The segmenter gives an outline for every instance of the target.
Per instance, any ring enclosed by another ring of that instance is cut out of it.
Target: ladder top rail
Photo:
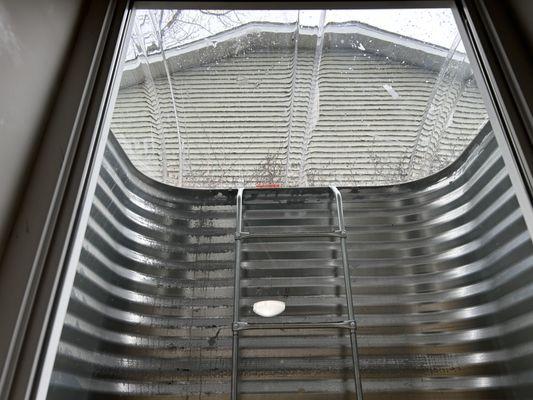
[[[333,193],[335,198],[337,210],[338,227],[341,234],[345,234],[345,224],[344,219],[343,206],[342,195],[336,186],[330,184],[329,188]],[[243,234],[243,193],[245,189],[241,187],[242,188],[238,188],[236,199],[237,213],[236,228],[236,232],[239,237],[242,232]]]
[[[332,191],[335,197],[337,209],[338,225],[340,231],[344,233],[345,231],[345,226],[343,208],[342,196],[340,192],[336,186],[331,185],[329,187]]]
[[[242,221],[243,217],[243,194],[244,188],[238,188],[236,199],[236,208],[237,206],[236,215],[236,231],[237,235],[240,235],[242,231],[243,227]]]

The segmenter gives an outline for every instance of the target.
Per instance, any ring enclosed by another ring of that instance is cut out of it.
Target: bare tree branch
[[[201,14],[216,16],[223,16],[228,15],[234,11],[231,10],[199,10]]]

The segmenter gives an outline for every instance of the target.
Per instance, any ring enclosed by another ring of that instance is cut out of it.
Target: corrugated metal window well
[[[264,399],[451,400],[526,399],[533,388],[532,309],[533,246],[482,97],[451,9],[351,10],[198,10],[176,9],[137,9],[131,24],[118,90],[108,125],[107,139],[85,233],[74,266],[76,272],[50,379],[48,399]]]

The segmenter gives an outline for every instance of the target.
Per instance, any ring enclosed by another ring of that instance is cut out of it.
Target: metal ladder
[[[338,229],[330,232],[320,232],[268,233],[252,233],[243,231],[243,188],[238,189],[236,204],[237,209],[236,214],[235,253],[233,321],[232,326],[233,335],[232,356],[231,400],[238,400],[238,370],[239,348],[239,332],[246,330],[320,328],[340,328],[349,330],[353,365],[353,375],[357,400],[363,400],[362,388],[360,375],[356,331],[356,322],[354,316],[353,304],[348,259],[342,199],[341,192],[334,186],[329,186],[335,196],[338,221]],[[239,312],[240,302],[240,292],[241,250],[242,242],[248,239],[285,238],[297,238],[299,237],[331,237],[340,239],[346,298],[348,311],[348,320],[335,322],[299,323],[248,323],[240,320]]]

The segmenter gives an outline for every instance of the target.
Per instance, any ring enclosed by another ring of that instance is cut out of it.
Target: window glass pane
[[[74,253],[75,281],[62,295],[70,296],[49,388],[48,399],[229,399],[233,386],[240,400],[289,400],[356,399],[355,365],[360,367],[365,399],[471,400],[513,398],[516,383],[527,389],[532,357],[526,350],[531,332],[529,279],[533,257],[533,247],[450,9],[354,10],[206,10],[156,9],[136,11],[109,133],[94,195],[86,200],[91,210],[79,255]],[[358,348],[361,363],[352,361]],[[243,186],[242,210],[238,205]]]

